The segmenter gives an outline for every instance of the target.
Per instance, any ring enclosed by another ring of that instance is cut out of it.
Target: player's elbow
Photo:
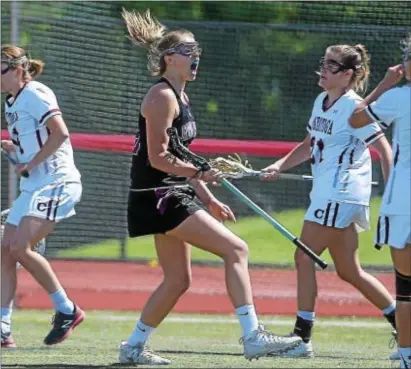
[[[164,162],[164,157],[163,153],[155,152],[151,152],[149,149],[148,154],[148,159],[150,163],[151,167],[152,167],[155,169],[162,170]]]
[[[360,128],[359,122],[358,121],[358,117],[356,112],[354,112],[349,119],[350,120],[348,120],[351,127],[357,129],[355,128]]]

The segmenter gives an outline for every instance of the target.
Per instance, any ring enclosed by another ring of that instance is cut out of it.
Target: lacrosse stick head
[[[246,160],[243,164],[241,157],[235,153],[234,156],[228,156],[228,158],[220,157],[210,160],[210,164],[212,168],[218,169],[220,171],[224,174],[226,178],[231,178],[236,179],[241,178],[245,176],[254,172],[250,164]]]

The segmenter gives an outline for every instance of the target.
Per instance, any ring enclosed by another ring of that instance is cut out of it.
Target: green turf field
[[[287,240],[261,217],[253,217],[240,219],[236,224],[230,224],[229,227],[249,244],[250,250],[250,263],[288,264],[293,262],[294,245]],[[365,265],[390,266],[391,262],[388,247],[379,252],[374,249],[373,242],[379,209],[380,198],[373,198],[371,205],[371,217],[372,231],[360,233],[360,260]],[[120,240],[108,240],[101,243],[85,246],[75,249],[58,251],[58,257],[69,257],[120,258]],[[127,240],[127,257],[134,258],[155,258],[155,251],[152,236]],[[299,235],[305,210],[299,209],[285,212],[273,213],[276,219],[293,233]],[[218,257],[194,248],[193,253],[193,260],[214,261],[219,261]],[[327,261],[331,261],[327,253],[323,256]]]
[[[189,315],[181,315],[171,314],[155,333],[150,342],[151,346],[162,355],[173,361],[171,367],[182,368],[207,368],[216,367],[227,368],[231,367],[240,368],[302,368],[390,368],[388,357],[392,351],[388,346],[390,338],[390,326],[381,319],[317,319],[314,336],[315,359],[264,358],[250,363],[242,355],[242,347],[238,342],[241,332],[235,316]],[[118,345],[120,341],[127,338],[135,324],[137,313],[102,311],[89,311],[83,324],[76,329],[71,337],[61,344],[53,347],[46,347],[41,343],[50,328],[51,311],[20,310],[13,313],[13,335],[20,348],[15,350],[2,350],[2,367],[44,368],[48,367],[63,368],[75,368],[83,365],[90,368],[103,366],[116,367],[118,356]],[[262,319],[268,329],[280,334],[290,333],[294,323],[292,318],[263,316]]]

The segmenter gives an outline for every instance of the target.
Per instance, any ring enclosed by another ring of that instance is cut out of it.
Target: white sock
[[[389,315],[390,314],[394,311],[395,311],[396,307],[396,301],[394,300],[389,306],[384,309],[382,309],[382,313],[385,315]]]
[[[49,295],[54,305],[54,307],[57,312],[61,312],[65,314],[73,314],[74,310],[74,305],[72,301],[68,298],[64,290],[59,290]]]
[[[12,309],[10,308],[3,308],[2,306],[1,311],[1,330],[3,333],[7,333],[11,331],[11,323]]]
[[[308,311],[304,311],[298,310],[297,312],[297,316],[298,316],[305,320],[310,321],[314,321],[315,319],[315,312]]]
[[[399,347],[399,350],[398,350],[401,357],[401,360],[408,364],[411,362],[410,355],[411,357],[411,347]]]
[[[12,312],[12,308],[7,308],[1,307],[1,321],[3,321],[10,324],[11,320]]]
[[[154,332],[156,328],[145,325],[140,319],[137,323],[132,333],[128,339],[127,343],[130,345],[134,346],[139,343],[145,344],[148,340],[152,333]]]
[[[252,332],[258,328],[258,319],[256,314],[254,305],[244,305],[235,309],[236,314],[238,318],[242,328],[244,337],[248,335]]]

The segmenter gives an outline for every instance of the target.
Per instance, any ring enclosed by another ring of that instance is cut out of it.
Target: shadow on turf
[[[44,364],[34,364],[21,365],[15,364],[11,365],[3,364],[1,368],[24,369],[62,369],[88,369],[86,368],[97,369],[101,368],[120,369],[134,368],[137,366],[130,366],[126,364],[125,365],[119,364],[110,364],[105,366],[99,365],[93,365],[59,364],[54,365]]]

